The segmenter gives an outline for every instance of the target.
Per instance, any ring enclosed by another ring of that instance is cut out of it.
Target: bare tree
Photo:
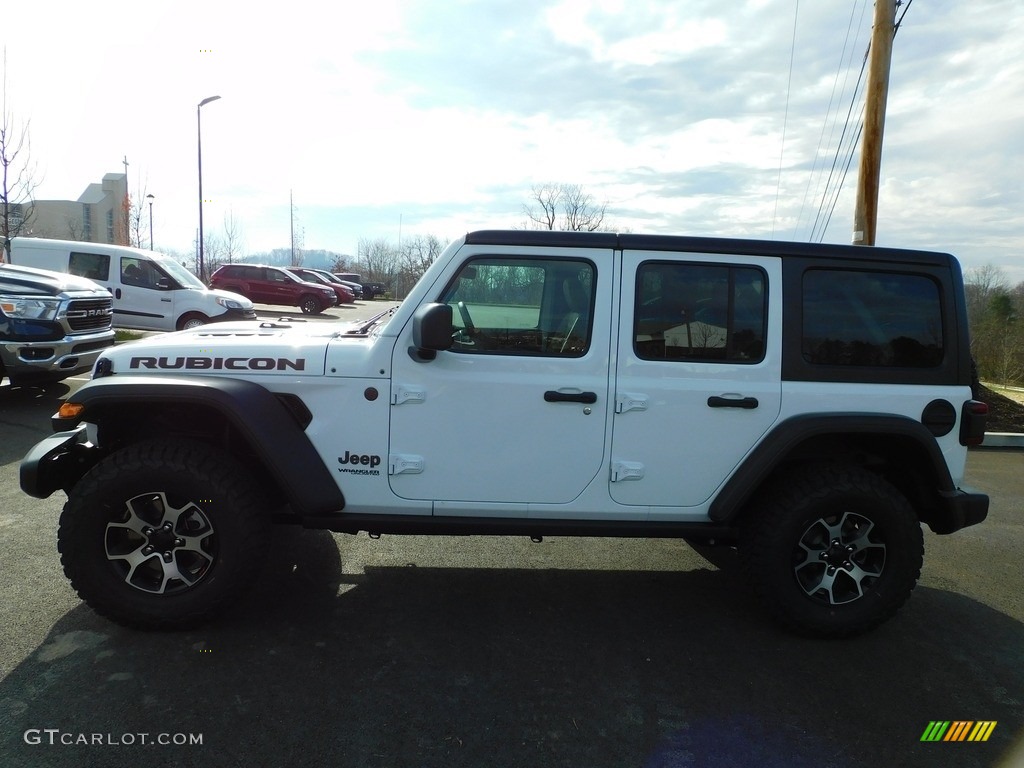
[[[330,272],[335,273],[342,273],[352,271],[351,266],[352,260],[350,256],[344,255],[338,255],[333,260],[329,269]]]
[[[523,209],[529,221],[527,226],[531,228],[568,231],[606,231],[605,220],[607,202],[600,203],[580,185],[548,183],[531,187],[531,203],[524,204]]]
[[[384,238],[379,238],[372,240],[360,239],[357,249],[357,259],[364,272],[363,276],[365,280],[373,282],[380,282],[391,285],[397,271],[398,257],[398,250]]]
[[[64,219],[68,234],[68,239],[75,241],[81,241],[85,240],[85,230],[84,223],[80,217],[66,215]]]
[[[224,253],[226,261],[229,265],[239,258],[240,258],[244,250],[244,239],[241,226],[235,217],[233,211],[229,210],[224,217]]]
[[[420,278],[437,258],[447,245],[434,235],[418,235],[407,239],[402,244],[400,258],[400,270],[403,276],[413,283]]]
[[[0,196],[0,237],[13,237],[28,231],[33,215],[34,190],[37,185],[35,178],[35,165],[31,162],[30,153],[29,120],[18,126],[8,110],[6,92],[6,49],[4,50],[3,100],[0,118]]]
[[[127,217],[128,244],[137,248],[144,248],[143,240],[149,233],[148,220],[145,215],[146,186],[136,192],[135,197],[127,196],[126,201],[128,202]]]
[[[1024,328],[1019,320],[1024,309],[1024,288],[1018,286],[1012,290],[1001,269],[992,265],[986,265],[966,272],[965,279],[968,319],[971,337],[971,352],[982,379],[1009,384],[1020,382],[1024,374]]]

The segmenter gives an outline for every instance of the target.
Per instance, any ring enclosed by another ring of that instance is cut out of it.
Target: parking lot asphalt
[[[988,521],[948,537],[925,533],[925,565],[914,597],[895,619],[859,639],[826,642],[787,635],[768,622],[737,573],[714,569],[680,541],[552,538],[537,544],[518,538],[357,537],[291,529],[280,530],[260,577],[243,600],[214,624],[189,632],[149,633],[124,629],[95,615],[79,601],[61,573],[54,537],[63,494],[39,502],[20,494],[17,465],[28,448],[49,431],[48,417],[76,382],[44,390],[0,388],[0,704],[0,766],[559,766],[673,768],[684,766],[1023,766],[1024,704],[1024,453],[972,450],[967,481],[993,497]],[[921,742],[931,721],[995,721],[987,742]]]

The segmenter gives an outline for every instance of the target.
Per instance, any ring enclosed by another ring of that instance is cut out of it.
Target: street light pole
[[[198,262],[197,267],[200,280],[205,281],[204,247],[203,240],[203,208],[202,175],[201,130],[201,108],[205,105],[222,97],[218,96],[212,96],[204,99],[197,105],[197,140],[198,162],[199,202],[198,256]]]
[[[153,210],[152,208],[155,197],[153,194],[148,194],[147,197],[149,208],[149,228],[150,250],[153,251]]]

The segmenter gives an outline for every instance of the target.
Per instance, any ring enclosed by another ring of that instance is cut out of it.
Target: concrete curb
[[[1015,448],[1020,449],[1024,448],[1024,434],[1013,433],[985,432],[984,440],[980,448]]]

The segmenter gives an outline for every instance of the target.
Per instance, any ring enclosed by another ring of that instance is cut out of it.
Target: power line
[[[856,135],[850,144],[842,174],[835,187],[832,201],[820,232],[818,242],[823,241],[833,213],[836,207],[842,187],[859,144],[864,125],[864,106],[862,102],[860,112],[861,116],[859,120]],[[855,101],[862,81],[870,49],[870,43],[865,54],[854,95]],[[913,0],[907,0],[899,19],[894,26],[893,33],[894,39]],[[851,111],[848,115],[847,120],[848,126],[853,104],[851,102]],[[897,7],[903,5],[902,0],[897,0]],[[810,240],[814,239],[813,229]],[[837,148],[837,159],[839,156],[839,148]],[[818,208],[820,216],[822,208]]]
[[[787,86],[787,91],[782,139],[780,150],[780,155],[775,204],[773,212],[771,239],[774,239],[775,226],[781,189],[781,184],[785,143],[788,124],[788,115],[791,91],[793,67],[795,55],[797,24],[799,12],[799,0],[796,0],[795,7],[788,79]]]
[[[854,18],[856,14],[857,3],[851,5],[851,11],[839,63],[838,63],[825,118],[822,122],[821,131],[802,199],[801,206],[793,232],[794,239],[797,237],[809,199],[817,199],[821,184],[822,174],[818,173],[818,165],[824,146],[831,146],[838,121],[837,117],[830,120],[837,94],[837,87],[842,74],[843,80],[840,95],[846,93],[850,70],[847,56],[853,57],[851,35],[855,28]],[[855,26],[862,26],[866,3],[862,2],[860,18]],[[825,131],[831,125],[827,143],[825,141]],[[811,195],[811,183],[817,179],[813,195]]]

